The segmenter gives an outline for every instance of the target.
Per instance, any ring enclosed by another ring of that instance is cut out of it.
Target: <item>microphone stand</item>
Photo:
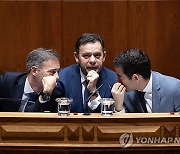
[[[99,89],[106,84],[110,85],[109,86],[110,89],[111,87],[111,85],[107,83],[103,83],[91,94],[88,98],[86,104],[86,109],[83,115],[91,115],[89,105],[88,107],[88,102],[89,102],[92,96],[94,96],[94,94],[96,94]]]

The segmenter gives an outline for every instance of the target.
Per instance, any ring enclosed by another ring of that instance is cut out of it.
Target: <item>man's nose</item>
[[[89,59],[90,62],[95,62],[96,61],[96,57],[95,59],[94,55],[91,55],[91,57]]]
[[[59,79],[59,75],[57,71],[56,74],[55,72],[53,76],[57,77],[56,78],[57,81]]]

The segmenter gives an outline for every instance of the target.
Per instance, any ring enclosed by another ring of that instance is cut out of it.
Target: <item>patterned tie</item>
[[[85,88],[84,93],[84,97],[83,108],[84,112],[88,112],[88,103],[87,105],[88,102],[89,92],[87,88],[87,83],[85,80],[84,84]]]
[[[21,104],[19,110],[20,112],[31,111],[32,106],[34,103],[38,98],[38,94],[37,94],[34,92],[30,93],[26,93],[27,98],[25,98],[25,99],[21,101]]]
[[[36,102],[35,101],[37,100],[38,96],[38,94],[34,92],[30,92],[32,93],[28,93],[28,101]]]
[[[146,101],[144,97],[145,92],[141,92],[139,91],[138,93],[140,102],[144,112],[147,113],[148,113],[147,110],[146,105]]]
[[[26,105],[25,106],[24,111],[31,112],[33,111],[34,104],[38,98],[38,94],[34,92],[30,93],[28,93],[28,101]]]

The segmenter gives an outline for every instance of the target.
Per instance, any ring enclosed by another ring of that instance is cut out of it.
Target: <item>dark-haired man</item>
[[[77,41],[76,44],[76,49],[74,53],[75,60],[78,63],[67,67],[60,70],[59,74],[60,78],[58,83],[58,87],[62,93],[63,96],[68,97],[73,99],[71,106],[71,112],[77,112],[81,113],[86,112],[87,108],[87,102],[88,104],[88,108],[91,109],[91,112],[100,112],[100,103],[98,100],[103,97],[108,97],[106,98],[112,97],[111,93],[111,89],[108,85],[113,85],[117,81],[117,77],[116,73],[102,66],[105,60],[106,56],[106,52],[104,48],[104,43],[100,36],[97,34],[84,33]],[[90,101],[88,101],[88,97],[97,90],[99,86],[103,86],[90,98]]]
[[[137,49],[130,49],[125,51],[118,54],[115,58],[113,62],[115,66],[115,69],[119,79],[119,82],[115,84],[112,89],[112,94],[116,102],[116,110],[120,111],[131,112],[180,112],[180,80],[173,77],[168,76],[161,74],[157,72],[151,71],[151,66],[150,61],[148,57],[144,51]],[[122,96],[125,93],[124,102],[123,101]],[[124,90],[128,91],[126,94]]]

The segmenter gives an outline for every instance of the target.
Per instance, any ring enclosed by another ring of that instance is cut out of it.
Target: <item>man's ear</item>
[[[31,69],[31,74],[34,76],[36,76],[37,68],[36,66],[32,66]]]
[[[106,55],[106,51],[103,51],[103,60],[101,61],[105,62]]]
[[[139,74],[133,74],[132,77],[132,79],[137,81],[141,78],[139,78]]]
[[[76,62],[79,63],[79,56],[76,51],[75,53],[74,51],[74,57]]]

